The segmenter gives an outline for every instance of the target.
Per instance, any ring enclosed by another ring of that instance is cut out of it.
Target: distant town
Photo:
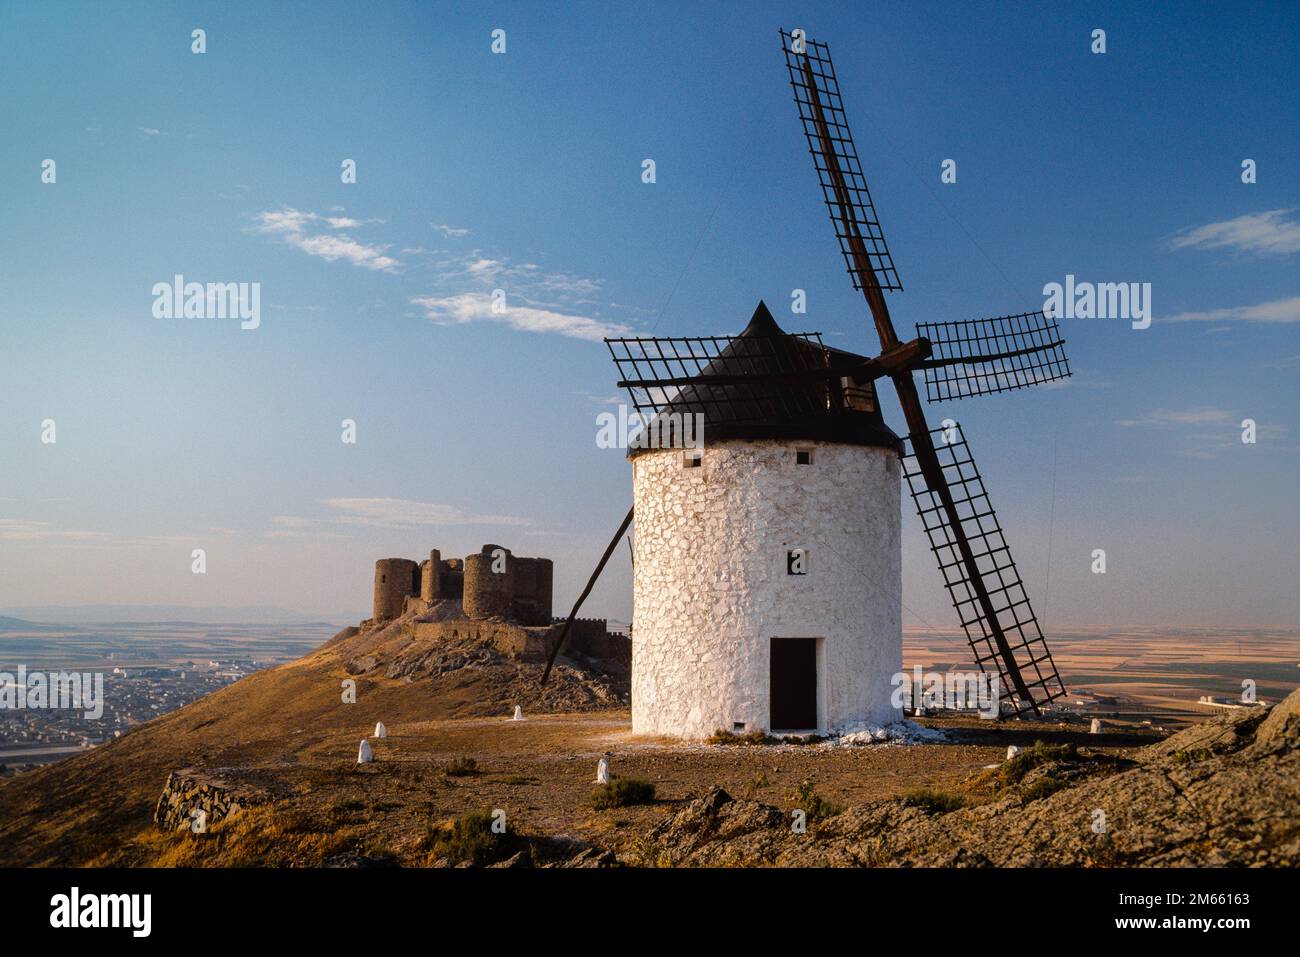
[[[0,777],[7,777],[111,740],[135,726],[175,710],[259,670],[292,660],[324,642],[337,628],[326,623],[278,625],[200,624],[177,622],[57,626],[3,618],[0,623],[0,673],[12,677],[20,666],[27,671],[102,673],[103,677],[103,712],[98,718],[87,717],[83,710],[70,708],[0,708]]]

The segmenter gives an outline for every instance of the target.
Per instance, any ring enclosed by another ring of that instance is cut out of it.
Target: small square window
[[[683,451],[683,468],[698,468],[702,466],[702,451],[698,449],[688,449]]]
[[[787,551],[787,575],[793,575],[800,576],[808,574],[808,567],[809,559],[808,550],[804,548],[796,548]]]
[[[807,465],[811,465],[813,460],[813,453],[811,449],[800,449],[796,451],[796,464],[802,466]]]
[[[733,722],[733,732],[742,732],[745,730],[746,726],[745,722]]]

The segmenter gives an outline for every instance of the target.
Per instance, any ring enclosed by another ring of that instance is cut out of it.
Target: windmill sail
[[[1066,694],[997,518],[959,424],[953,423],[951,428],[934,430],[927,441],[938,458],[943,484],[951,496],[956,512],[945,507],[940,494],[926,479],[916,453],[917,443],[909,435],[903,466],[909,488],[943,578],[981,671],[993,670],[999,675],[1004,693],[1011,692],[1016,698],[1013,709],[1018,714],[1038,710],[1041,706]]]
[[[917,324],[917,332],[931,343],[932,357],[918,364],[924,374],[928,401],[940,401],[1003,392],[1061,379],[1071,375],[1058,323],[1040,311],[979,320]]]
[[[579,611],[589,595],[609,560],[620,538],[626,533],[634,518],[634,509],[630,509],[618,528],[589,579],[584,589],[573,606],[570,613],[555,638],[554,643],[549,652],[547,660],[540,682],[544,686],[548,679],[556,660],[566,641],[568,634]]]
[[[901,291],[902,287],[877,216],[848,125],[833,64],[825,44],[802,38],[803,50],[797,50],[795,36],[782,31],[782,42],[793,92],[828,211],[847,267],[857,289],[873,283],[879,289]],[[863,269],[857,257],[865,251],[871,269]]]
[[[890,372],[910,432],[909,455],[905,463],[908,479],[947,583],[982,668],[992,660],[1016,700],[1017,709],[1039,712],[1039,704],[1065,694],[1017,576],[1006,580],[993,537],[1001,538],[1000,526],[982,524],[994,516],[988,508],[981,481],[969,462],[979,494],[950,452],[942,457],[933,442],[911,371],[922,363],[917,361]],[[838,84],[826,45],[782,32],[782,44],[798,110],[831,217],[849,271],[868,304],[882,346],[881,361],[919,345],[921,356],[931,347],[923,338],[903,345],[895,332],[883,290],[901,288],[871,200],[846,120]],[[958,467],[951,486],[948,474],[954,464]],[[979,514],[973,527],[967,527],[973,513]],[[1014,573],[1014,565],[1006,554],[1007,567]]]

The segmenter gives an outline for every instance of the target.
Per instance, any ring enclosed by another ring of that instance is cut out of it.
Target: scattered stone
[[[1006,760],[1009,761],[1013,759],[1021,750],[1019,746],[1011,745],[1007,747]]]
[[[209,827],[224,819],[238,814],[243,808],[265,804],[276,798],[272,791],[248,783],[236,783],[223,777],[221,768],[213,772],[191,768],[170,772],[155,808],[153,819],[154,825],[164,830],[190,829],[194,818],[192,812],[198,810],[205,814],[205,825]]]
[[[832,737],[829,743],[833,745],[918,744],[942,743],[948,740],[947,735],[939,730],[927,728],[917,723],[907,720],[901,720],[881,726],[869,725],[847,729],[836,737]]]
[[[613,852],[596,847],[590,847],[580,852],[571,858],[555,865],[556,868],[566,869],[589,868],[607,868],[616,867],[618,863],[617,859]]]
[[[1092,718],[1090,728],[1089,734],[1102,734],[1102,724],[1101,720],[1097,718]]]

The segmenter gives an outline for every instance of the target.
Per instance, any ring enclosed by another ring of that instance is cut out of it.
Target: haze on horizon
[[[844,273],[794,110],[776,33],[790,9],[771,3],[669,16],[645,7],[494,5],[490,12],[412,3],[271,8],[235,3],[198,14],[163,3],[0,8],[0,122],[6,130],[0,270],[6,300],[0,315],[0,608],[93,604],[281,607],[311,618],[366,617],[376,558],[466,555],[487,542],[554,559],[556,613],[566,612],[631,500],[631,471],[620,450],[598,449],[596,416],[622,402],[601,336],[737,334],[761,297],[787,331],[820,330],[829,346],[875,354],[866,308]],[[1048,282],[1151,282],[1155,321],[1144,331],[1117,320],[1062,320],[1074,377],[1062,385],[926,407],[933,425],[949,415],[962,423],[1043,626],[1298,626],[1300,401],[1300,166],[1291,119],[1300,114],[1300,9],[1277,7],[1270,32],[1237,11],[1196,7],[1084,14],[1058,8],[883,5],[870,11],[812,4],[800,26],[831,45],[864,167],[905,289],[889,300],[902,336],[918,322],[1037,310]],[[262,322],[153,318],[151,288],[180,274],[195,282],[260,282]],[[904,626],[953,630],[958,624],[908,500],[904,501]],[[631,616],[630,565],[621,551],[583,611],[625,621]],[[1105,26],[1109,52],[1091,55],[1087,37]],[[514,306],[502,317],[487,306],[498,287]],[[939,183],[943,159],[958,161],[957,183]],[[492,55],[490,31],[507,30],[507,53]],[[791,314],[792,290],[806,290],[808,314]],[[190,53],[194,27],[207,30],[207,53]],[[1258,183],[1241,183],[1242,159],[1257,161]],[[43,159],[57,159],[57,183],[40,182]],[[886,394],[885,419],[900,432],[903,416]],[[356,160],[357,183],[340,182],[342,160]],[[1240,442],[1243,419],[1256,420],[1258,442]],[[356,421],[357,444],[340,441],[342,420]],[[194,548],[206,550],[206,574],[191,573]],[[1107,573],[1092,573],[1094,549],[1106,550]],[[656,183],[641,182],[643,159],[656,161]],[[57,423],[57,443],[41,443],[44,420]]]

